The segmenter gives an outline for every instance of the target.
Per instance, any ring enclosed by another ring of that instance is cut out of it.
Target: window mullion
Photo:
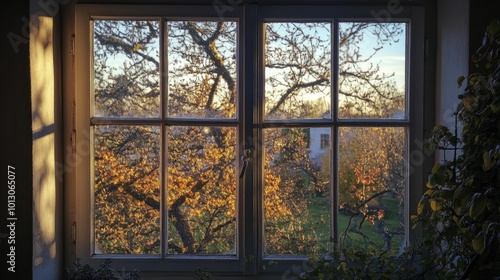
[[[338,196],[339,192],[338,187],[338,149],[339,151],[338,142],[338,127],[336,123],[338,120],[338,93],[339,95],[338,86],[339,58],[339,51],[338,40],[339,34],[338,29],[339,27],[337,18],[332,21],[331,52],[331,93],[332,119],[334,124],[331,128],[331,134],[330,157],[330,161],[333,167],[330,174],[330,184],[331,188],[330,195],[331,206],[330,223],[331,225],[330,240],[333,244],[330,243],[330,250],[335,249],[338,245],[339,241],[338,226],[338,203],[339,201]]]
[[[339,201],[338,196],[339,196],[338,179],[338,156],[339,152],[338,139],[339,141],[338,132],[338,126],[332,126],[331,129],[331,141],[332,145],[330,145],[330,162],[332,163],[332,167],[330,175],[330,184],[331,188],[330,195],[331,206],[330,221],[331,225],[330,242],[333,242],[333,244],[330,243],[330,250],[337,248],[339,241],[338,218],[338,205]]]
[[[259,70],[261,66],[258,60],[260,53],[260,41],[258,36],[257,5],[250,4],[244,6],[244,19],[242,22],[241,27],[239,55],[243,63],[239,65],[244,70],[239,73],[241,73],[243,89],[240,95],[241,97],[243,111],[240,123],[242,127],[242,142],[244,146],[239,148],[239,153],[249,148],[253,153],[253,163],[248,166],[246,171],[246,175],[241,181],[243,195],[239,196],[242,198],[243,214],[244,219],[239,229],[244,231],[239,235],[244,238],[241,240],[243,251],[240,257],[246,259],[260,255],[259,244],[260,240],[259,221],[258,223],[260,200],[256,186],[259,181],[259,177],[260,169],[258,164],[261,151],[260,147],[255,139],[254,120],[259,117],[254,115],[256,103],[260,100],[255,93],[260,91],[257,86],[257,82],[260,77]],[[251,275],[255,275],[257,271],[256,267],[257,263],[255,262],[247,267],[245,273]]]
[[[168,149],[167,128],[165,122],[167,115],[167,103],[168,75],[166,74],[168,62],[168,56],[164,54],[167,46],[166,38],[169,38],[166,34],[167,30],[165,27],[165,18],[160,18],[160,30],[159,34],[160,38],[159,42],[160,46],[160,92],[161,127],[160,126],[161,144],[160,150],[161,152],[160,175],[160,189],[161,195],[160,208],[161,214],[160,231],[161,233],[160,238],[161,247],[160,252],[162,257],[167,256],[168,246],[168,235],[167,237],[168,229],[167,230],[168,223],[168,205],[167,198],[168,200],[167,187],[167,161],[168,157],[167,155]]]

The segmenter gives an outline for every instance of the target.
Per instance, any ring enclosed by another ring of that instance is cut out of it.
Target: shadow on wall
[[[62,268],[62,205],[61,201],[62,193],[62,182],[56,167],[60,157],[57,147],[60,147],[60,132],[56,125],[59,121],[58,113],[59,93],[60,89],[57,83],[57,70],[58,65],[55,44],[54,45],[55,22],[53,17],[33,15],[30,20],[30,57],[31,95],[33,159],[33,279],[60,279]]]

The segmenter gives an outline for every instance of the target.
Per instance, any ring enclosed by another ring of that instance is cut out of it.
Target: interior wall
[[[0,103],[0,120],[2,127],[0,166],[2,170],[2,183],[0,191],[0,219],[1,223],[0,232],[0,279],[31,279],[32,273],[32,256],[31,252],[32,244],[32,179],[31,128],[29,62],[29,30],[26,23],[29,15],[29,1],[18,1],[3,12],[0,28],[0,53],[2,65],[0,69],[0,76],[2,99]]]
[[[458,95],[463,92],[463,88],[458,88],[457,81],[458,77],[463,76],[467,76],[468,72],[469,38],[469,0],[439,0],[437,4],[437,43],[436,76],[436,124],[442,124],[453,130],[455,120],[452,114],[459,102]]]
[[[60,53],[59,4],[55,1],[32,1],[30,3],[30,65],[31,87],[32,144],[33,162],[33,263],[33,279],[62,279],[62,260],[63,239],[62,230],[62,168],[61,135],[62,128],[61,123]]]
[[[76,186],[75,172],[76,162],[77,157],[74,152],[72,140],[75,138],[73,131],[75,122],[75,95],[74,57],[72,50],[74,44],[75,24],[75,0],[72,0],[60,6],[61,12],[61,29],[62,63],[61,67],[62,71],[62,90],[64,94],[62,102],[63,124],[63,144],[64,156],[63,160],[64,172],[64,185]],[[64,190],[63,204],[64,210],[64,223],[63,234],[65,238],[64,243],[64,268],[72,268],[76,257],[75,239],[77,238],[74,226],[76,227],[76,200],[75,189],[66,187]]]
[[[57,98],[58,76],[57,55],[47,60],[52,62],[52,70],[39,76],[42,81],[49,77],[43,75],[53,75],[54,84],[49,87],[42,96],[47,107],[37,107],[35,99],[37,91],[33,92],[33,106],[44,110],[48,108],[52,115],[43,117],[43,122],[38,123],[34,122],[33,132],[40,131],[39,123],[48,126],[52,123],[58,123],[55,127],[50,128],[45,136],[34,141],[34,154],[38,159],[38,154],[43,152],[47,154],[41,162],[42,166],[46,166],[50,177],[40,176],[38,162],[33,164],[37,166],[32,176],[44,177],[33,180],[34,187],[33,191],[34,199],[33,223],[35,236],[34,240],[33,273],[39,279],[60,279],[62,269],[70,265],[74,257],[74,246],[72,246],[72,233],[71,226],[74,219],[74,193],[71,189],[63,193],[58,185],[61,177],[56,173],[62,169],[58,162],[63,162],[64,180],[72,180],[71,155],[65,154],[63,160],[55,148],[49,152],[36,146],[44,140],[50,146],[52,142],[49,138],[55,141],[63,140],[59,147],[71,147],[71,137],[74,79],[72,75],[73,64],[71,50],[71,36],[74,32],[74,1],[66,1],[59,6],[62,12],[59,16],[59,11],[52,16],[54,28],[58,27],[58,16],[62,20],[60,45],[62,46],[62,89],[65,93],[63,101]],[[436,89],[436,122],[447,124],[452,124],[451,114],[457,102],[456,96],[460,93],[455,83],[458,76],[467,74],[468,65],[467,60],[468,52],[469,0],[438,0],[437,32]],[[66,263],[61,264],[62,236],[66,236],[64,250]],[[57,126],[64,121],[65,130],[58,137]],[[59,112],[55,108],[63,110],[63,120],[56,121]],[[64,200],[64,226],[62,223],[61,204]],[[58,35],[52,32],[53,40],[59,40]],[[31,0],[32,6],[36,5],[40,1]],[[37,224],[38,217],[46,225]],[[47,215],[40,215],[42,210],[51,214]],[[62,102],[60,106],[50,107],[58,102]],[[57,43],[49,48],[57,48]],[[32,73],[33,79],[37,79]]]

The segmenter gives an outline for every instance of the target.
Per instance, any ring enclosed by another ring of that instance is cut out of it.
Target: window
[[[323,149],[328,148],[330,145],[330,135],[328,134],[320,134],[320,147]]]
[[[419,191],[409,161],[414,144],[408,139],[419,139],[422,124],[418,117],[422,113],[421,64],[417,58],[423,39],[417,24],[421,19],[419,9],[408,7],[390,22],[379,22],[370,15],[370,9],[361,7],[284,7],[245,5],[226,10],[194,6],[127,6],[77,5],[76,64],[77,73],[76,120],[77,141],[90,147],[86,160],[77,169],[77,256],[93,261],[108,258],[116,260],[117,266],[144,271],[179,273],[200,268],[232,275],[284,273],[309,255],[325,253],[337,246],[375,246],[388,249],[404,247],[410,235],[407,210],[415,203],[408,197]],[[270,261],[277,261],[275,266],[263,268]]]

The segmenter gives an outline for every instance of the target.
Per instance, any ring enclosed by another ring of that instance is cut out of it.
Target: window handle
[[[244,151],[244,155],[241,158],[242,164],[242,168],[240,173],[239,178],[243,178],[248,165],[250,160],[251,160],[251,150],[248,149]]]

